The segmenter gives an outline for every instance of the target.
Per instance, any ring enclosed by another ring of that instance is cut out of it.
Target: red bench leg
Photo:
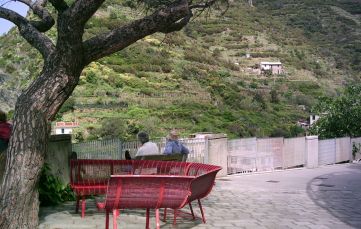
[[[113,229],[117,229],[117,217],[119,214],[119,213],[118,209],[114,209],[113,212]]]
[[[198,199],[198,202],[202,216],[202,219],[203,223],[207,223],[206,222],[203,209],[201,203],[200,199]]]
[[[193,221],[194,219],[195,221],[195,217],[194,212],[190,201],[189,205],[191,212]]]
[[[75,213],[78,213],[79,212],[79,208],[80,196],[77,195],[76,198],[76,206]]]
[[[163,221],[166,222],[167,212],[167,208],[164,209]]]
[[[105,229],[109,229],[109,210],[106,210],[106,220],[105,225],[106,223],[105,228]]]
[[[151,228],[149,226],[149,208],[147,208],[146,211],[146,229],[147,229]]]
[[[178,210],[176,209],[174,209],[174,215],[173,224],[175,227],[176,223],[176,219],[178,215]]]
[[[159,217],[160,219],[159,214],[159,209],[155,209],[156,213],[156,228],[159,229],[160,229],[160,222]]]
[[[85,196],[82,196],[82,203],[81,201],[82,208],[81,217],[84,218],[85,216],[85,209],[86,205]]]

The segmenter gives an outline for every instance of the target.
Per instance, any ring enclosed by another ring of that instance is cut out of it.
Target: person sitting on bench
[[[178,140],[179,134],[174,130],[173,129],[167,137],[167,140],[166,145],[164,150],[164,154],[168,155],[173,154],[183,154],[187,155],[189,154],[189,150],[180,142]]]
[[[148,134],[144,132],[140,132],[139,134],[138,132],[138,139],[141,143],[142,144],[140,148],[138,150],[136,154],[136,157],[140,156],[151,155],[156,155],[160,154],[159,149],[156,143],[152,142],[149,141],[149,136]]]

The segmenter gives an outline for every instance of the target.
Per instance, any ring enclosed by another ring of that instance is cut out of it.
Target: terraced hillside
[[[359,15],[340,1],[328,1],[330,11],[323,10],[325,4],[299,3],[295,1],[282,1],[282,7],[275,1],[255,1],[255,7],[249,7],[246,2],[234,0],[226,14],[221,15],[219,9],[198,17],[181,32],[166,35],[158,34],[145,38],[134,45],[116,54],[89,65],[82,74],[80,82],[73,95],[63,106],[56,120],[80,122],[81,127],[76,130],[75,141],[116,136],[126,139],[133,138],[139,130],[144,129],[150,132],[153,137],[163,136],[172,128],[178,128],[182,134],[204,131],[224,132],[232,136],[294,136],[303,132],[296,125],[297,120],[306,118],[317,97],[321,95],[333,95],[339,87],[360,77],[354,57],[360,54],[357,49],[346,53],[348,45],[359,47],[359,39],[347,37],[345,46],[335,46],[335,50],[327,47],[335,41],[334,37],[327,39],[315,32],[310,34],[308,27],[302,23],[297,26],[294,20],[313,12],[321,12],[316,16],[320,19],[333,24],[333,19],[338,20],[335,26],[339,27],[351,20],[355,22],[350,28],[351,33],[357,33],[359,28],[357,22]],[[21,90],[34,77],[41,71],[41,62],[38,54],[18,36],[14,30],[0,38],[0,77],[5,81],[0,87],[0,92]],[[97,33],[106,31],[115,25],[135,18],[139,15],[132,10],[121,0],[112,0],[107,2],[88,24],[85,39]],[[281,61],[284,65],[285,71],[282,75],[256,74],[255,70],[260,61]],[[2,108],[9,110],[14,104],[15,95],[0,102]],[[337,61],[340,55],[344,55],[346,61],[341,66]],[[297,16],[297,9],[302,6],[302,15]],[[56,34],[50,30],[49,35],[55,38]],[[339,17],[347,18],[339,21]]]

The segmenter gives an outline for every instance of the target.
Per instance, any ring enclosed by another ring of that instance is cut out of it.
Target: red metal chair
[[[158,175],[112,175],[108,184],[108,188],[105,201],[104,203],[97,203],[97,206],[101,209],[105,209],[106,213],[105,229],[109,229],[109,213],[113,212],[113,229],[117,229],[117,224],[116,220],[119,213],[119,209],[146,209],[146,228],[149,228],[149,209],[155,209],[156,215],[156,225],[157,229],[160,229],[159,216],[159,209],[164,208],[179,209],[185,205],[191,193],[190,190],[191,183],[194,178],[193,176],[180,176]]]

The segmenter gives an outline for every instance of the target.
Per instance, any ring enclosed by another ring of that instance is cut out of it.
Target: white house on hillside
[[[310,117],[310,126],[311,126],[321,117],[319,115],[311,114]]]
[[[261,72],[267,71],[271,71],[272,74],[281,74],[283,71],[282,63],[280,62],[260,62],[260,68]]]
[[[71,134],[73,129],[74,128],[79,127],[79,123],[77,122],[56,122],[55,127],[55,133],[56,135],[63,134]]]

